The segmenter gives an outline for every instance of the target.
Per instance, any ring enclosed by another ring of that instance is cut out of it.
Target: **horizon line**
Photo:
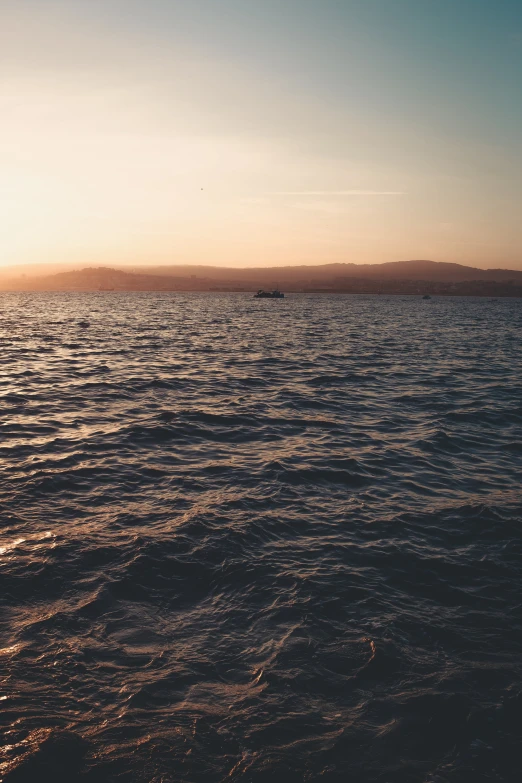
[[[373,262],[363,262],[333,261],[321,263],[313,263],[285,264],[274,266],[234,266],[218,265],[207,263],[145,263],[113,262],[108,264],[84,261],[72,262],[28,262],[0,265],[0,274],[21,268],[33,267],[69,268],[63,271],[82,271],[88,269],[125,269],[131,272],[138,269],[145,274],[147,269],[180,268],[207,268],[219,270],[242,271],[261,271],[306,268],[316,268],[338,266],[366,267],[383,266],[402,264],[431,264],[455,266],[482,271],[500,271],[520,273],[522,269],[504,266],[490,267],[475,266],[449,261],[437,261],[419,258],[420,259],[405,259],[397,261]],[[60,272],[53,271],[47,273],[52,275]]]

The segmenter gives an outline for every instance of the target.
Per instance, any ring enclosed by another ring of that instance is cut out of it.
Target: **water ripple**
[[[37,294],[1,295],[0,456],[3,478],[0,488],[0,639],[2,730],[0,779],[148,783],[288,780],[381,783],[453,783],[518,780],[522,717],[521,511],[522,423],[522,305],[520,300],[350,296],[294,296],[272,303],[244,295],[147,293]]]

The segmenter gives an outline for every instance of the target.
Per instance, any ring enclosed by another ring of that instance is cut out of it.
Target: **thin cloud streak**
[[[406,195],[406,193],[401,191],[378,191],[356,190],[347,190],[343,191],[281,191],[273,193],[270,195],[289,196],[331,196],[335,197],[344,196],[399,196]]]

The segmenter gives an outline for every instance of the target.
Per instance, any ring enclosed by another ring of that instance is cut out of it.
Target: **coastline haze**
[[[522,271],[506,269],[484,269],[427,260],[406,261],[364,265],[348,264],[301,265],[272,267],[241,268],[195,265],[95,267],[75,268],[70,265],[11,267],[0,271],[0,291],[222,291],[237,292],[276,288],[282,285],[287,292],[303,293],[418,294],[430,294],[460,296],[499,296],[522,297]]]

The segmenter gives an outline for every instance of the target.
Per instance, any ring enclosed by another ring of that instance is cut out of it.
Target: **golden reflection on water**
[[[0,547],[0,555],[3,555],[17,548],[20,544],[25,542],[27,540],[24,538],[19,538],[8,544],[4,546]]]
[[[54,539],[57,537],[50,531],[45,531],[45,532],[24,538],[20,537],[0,547],[0,556],[5,555],[15,550],[21,546],[21,544],[27,543],[33,544],[32,548],[36,550],[46,548],[54,548],[55,544]],[[53,538],[53,543],[49,546],[48,544],[40,543]]]
[[[17,643],[9,646],[8,647],[0,648],[0,657],[2,656],[6,656],[11,655],[16,653],[22,648],[22,644],[21,643]]]

